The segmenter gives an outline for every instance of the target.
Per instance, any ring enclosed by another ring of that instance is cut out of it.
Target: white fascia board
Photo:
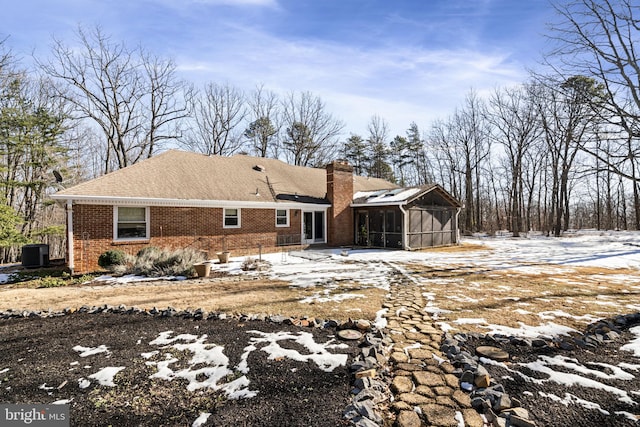
[[[228,207],[233,208],[274,209],[311,209],[326,210],[331,206],[327,204],[312,204],[289,202],[283,202],[281,203],[269,202],[235,201],[223,200],[197,200],[175,199],[143,198],[115,197],[102,197],[75,195],[54,195],[50,197],[57,201],[71,201],[76,204],[111,205],[146,206],[199,207],[222,208]]]
[[[375,203],[366,203],[352,204],[349,206],[353,208],[366,207],[374,207],[395,206],[403,206],[407,204],[407,202],[405,201],[402,201],[398,202],[391,202],[385,203],[381,202]]]

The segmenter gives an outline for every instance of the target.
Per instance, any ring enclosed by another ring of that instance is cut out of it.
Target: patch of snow
[[[326,372],[331,372],[336,368],[340,366],[345,366],[349,356],[345,354],[332,354],[328,349],[343,348],[348,348],[347,344],[335,344],[333,339],[325,343],[316,343],[312,334],[307,332],[300,332],[296,333],[286,332],[267,333],[255,330],[247,332],[258,336],[252,337],[241,358],[241,366],[246,369],[247,365],[246,362],[250,352],[258,349],[265,352],[269,355],[267,359],[274,360],[280,358],[287,358],[298,361],[305,362],[312,361],[316,363],[320,369]],[[303,354],[296,350],[283,347],[278,343],[281,341],[292,341],[299,345],[303,346],[309,353]]]
[[[149,342],[149,344],[154,345],[168,345],[180,340],[187,341],[195,341],[199,337],[191,334],[180,334],[173,338],[169,338],[174,331],[165,331],[161,332],[157,338]]]
[[[52,402],[51,403],[51,404],[56,405],[64,405],[68,404],[73,401],[73,398],[69,399],[65,399],[59,400]]]
[[[38,389],[47,391],[52,390],[55,388],[53,387],[48,387],[47,388],[46,383],[43,384],[38,387]]]
[[[537,326],[531,326],[527,325],[522,322],[518,322],[520,326],[519,328],[515,328],[502,325],[489,324],[488,326],[480,326],[483,328],[490,329],[490,331],[486,333],[490,335],[496,334],[500,334],[531,338],[542,337],[552,338],[559,335],[568,335],[572,332],[578,332],[574,329],[551,322]]]
[[[592,323],[597,321],[601,319],[601,317],[597,317],[587,314],[582,316],[578,316],[572,315],[562,310],[554,310],[552,311],[546,311],[538,313],[539,317],[544,320],[551,320],[559,317],[568,318],[572,319],[576,321],[588,323]]]
[[[436,322],[436,326],[437,324],[444,333],[448,332],[452,330],[453,330],[457,329],[445,322]]]
[[[9,371],[9,368],[5,368],[1,370],[0,369],[0,374],[1,374],[5,373]]]
[[[105,345],[101,345],[97,347],[93,348],[89,347],[85,347],[77,345],[73,347],[73,350],[79,352],[79,356],[82,357],[86,357],[102,353],[110,353],[108,349]]]
[[[567,407],[570,404],[577,404],[587,409],[595,409],[604,414],[605,415],[611,415],[608,411],[602,409],[599,404],[582,399],[574,395],[569,393],[565,393],[565,397],[561,398],[556,395],[539,391],[538,393],[540,396],[548,398],[555,402],[560,403]]]
[[[90,381],[84,378],[80,378],[78,381],[78,385],[80,389],[84,389],[89,387],[91,383]]]
[[[387,327],[387,321],[385,315],[386,315],[388,311],[387,307],[376,312],[376,316],[374,322],[373,321],[373,326],[379,329],[383,329]]]
[[[149,378],[158,378],[170,381],[177,378],[188,380],[187,390],[193,391],[203,388],[209,388],[224,391],[228,399],[248,398],[253,397],[258,393],[248,389],[249,381],[246,376],[242,376],[230,382],[219,384],[227,377],[235,374],[228,366],[230,362],[224,353],[224,348],[216,344],[206,342],[207,335],[198,336],[189,334],[181,334],[171,338],[172,331],[161,332],[158,337],[149,343],[153,345],[161,345],[181,351],[187,351],[193,354],[189,363],[190,367],[173,371],[170,365],[180,361],[169,353],[165,353],[165,360],[145,362],[149,366],[156,366],[157,372]],[[203,366],[197,369],[191,368],[196,365]],[[175,343],[178,341],[185,341],[187,342]]]
[[[637,422],[640,419],[639,416],[625,411],[615,411],[614,413],[617,415],[621,415],[630,420],[631,421]]]
[[[640,326],[636,326],[629,329],[630,332],[637,336],[637,337],[629,342],[629,343],[622,346],[621,349],[624,350],[633,352],[635,357],[640,357]]]
[[[533,362],[522,364],[521,365],[538,372],[548,375],[548,379],[544,380],[538,380],[532,382],[542,382],[551,381],[566,386],[579,386],[602,390],[617,395],[619,400],[625,403],[635,405],[636,403],[624,390],[575,374],[556,371],[549,367],[545,361],[545,356],[542,356],[541,358]],[[524,378],[533,379],[521,373],[518,373]]]
[[[125,367],[106,367],[88,377],[97,380],[100,385],[104,386],[108,386],[112,387],[115,386],[114,380],[114,376],[119,372],[125,369]]]
[[[544,356],[540,356],[539,360],[540,360],[549,366],[560,366],[570,370],[602,379],[611,380],[631,380],[635,378],[635,376],[630,374],[622,369],[621,367],[603,363],[592,363],[593,365],[607,368],[613,372],[611,375],[600,370],[593,370],[579,363],[576,359],[558,355],[553,357]]]
[[[336,286],[331,286],[331,287],[320,292],[317,292],[310,296],[302,299],[298,302],[305,304],[323,303],[334,302],[338,302],[343,301],[348,299],[367,298],[363,295],[359,294],[343,293],[339,293],[332,295],[331,294],[332,291],[339,288]]]
[[[438,365],[440,365],[446,361],[446,360],[442,358],[437,356],[436,354],[432,354],[433,359],[437,361],[435,362],[438,362]]]
[[[192,427],[200,427],[205,424],[209,417],[210,417],[211,413],[207,413],[203,412],[204,413],[200,413],[200,414],[196,420],[192,423]]]
[[[157,350],[153,351],[144,353],[141,353],[141,356],[146,359],[149,359],[154,356],[158,354],[160,352]]]
[[[454,418],[457,423],[457,427],[465,427],[465,423],[464,418],[461,412],[456,410]]]
[[[4,273],[0,274],[0,284],[3,284],[11,282],[17,278],[19,276],[18,275],[14,273],[10,273],[6,274],[7,273]]]

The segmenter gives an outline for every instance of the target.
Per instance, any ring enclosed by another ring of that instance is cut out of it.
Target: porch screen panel
[[[453,236],[452,234],[453,224],[453,212],[450,210],[444,210],[443,213],[443,227],[442,240],[442,244],[447,245],[451,244]]]
[[[390,210],[385,212],[385,247],[393,248],[397,248],[402,246],[401,242],[402,238],[401,230],[402,228],[400,220],[400,215],[397,215],[395,211]]]
[[[370,244],[375,247],[384,247],[384,232],[383,234],[384,226],[384,212],[380,210],[370,212],[369,223],[369,236]]]
[[[421,237],[422,217],[421,211],[416,209],[410,209],[407,211],[408,219],[408,229],[407,233],[408,237],[408,244],[410,248],[418,249],[422,247]]]

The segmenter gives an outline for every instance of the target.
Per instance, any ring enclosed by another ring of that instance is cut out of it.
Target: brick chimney
[[[343,160],[336,160],[326,166],[327,186],[327,197],[332,206],[328,209],[328,244],[332,246],[352,245],[354,242],[354,223],[353,214],[350,205],[353,198],[353,167]]]

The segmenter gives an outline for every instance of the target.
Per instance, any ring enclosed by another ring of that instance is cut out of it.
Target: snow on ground
[[[141,354],[148,366],[155,366],[157,370],[150,378],[158,378],[170,381],[179,378],[188,380],[187,390],[192,391],[205,388],[223,391],[229,399],[251,398],[257,395],[258,391],[249,389],[250,382],[246,375],[249,371],[248,359],[251,353],[258,350],[266,352],[271,360],[286,358],[303,362],[313,362],[321,369],[327,372],[333,371],[336,367],[345,365],[348,358],[347,354],[333,353],[329,350],[348,348],[347,344],[340,344],[330,340],[325,343],[316,343],[311,333],[305,332],[292,333],[288,332],[267,333],[253,330],[246,332],[251,335],[249,345],[245,347],[240,363],[235,367],[229,366],[229,359],[225,356],[223,347],[208,341],[207,335],[182,334],[173,336],[173,331],[164,331],[148,344],[162,346],[161,350]],[[170,349],[190,353],[193,357],[188,361],[189,367],[176,370],[171,366],[180,361]],[[307,349],[304,353],[285,347],[292,342]],[[224,380],[230,377],[236,378],[228,383]]]
[[[93,348],[80,346],[73,346],[73,350],[79,352],[79,356],[84,358],[85,357],[91,356],[96,354],[105,353],[109,354],[110,353],[108,349],[105,345],[101,345],[97,347]]]
[[[100,385],[104,386],[115,387],[114,379],[115,375],[119,372],[125,369],[125,367],[106,367],[89,376],[91,378],[97,380]]]
[[[12,273],[7,274],[5,273],[0,273],[0,284],[2,284],[10,282],[14,280],[17,275]]]
[[[259,336],[257,337],[252,337],[241,358],[239,369],[243,372],[248,372],[247,360],[251,352],[257,349],[260,344],[266,344],[261,347],[260,350],[267,353],[269,360],[275,360],[281,358],[287,358],[298,361],[304,362],[313,361],[322,370],[326,372],[331,372],[336,368],[340,366],[345,366],[348,358],[347,354],[333,354],[328,350],[333,349],[348,348],[347,344],[336,344],[331,340],[323,344],[315,342],[311,333],[305,332],[292,333],[288,332],[266,333],[259,331],[253,330],[247,332]],[[308,353],[303,354],[296,350],[287,348],[280,345],[279,341],[292,341],[306,349]]]
[[[621,347],[622,350],[631,351],[633,352],[635,356],[640,358],[640,326],[632,327],[629,331],[636,335],[636,338],[629,343]]]
[[[249,390],[249,380],[244,375],[229,382],[224,382],[225,378],[234,374],[229,365],[229,359],[224,354],[224,347],[208,342],[207,334],[199,336],[188,334],[181,334],[171,338],[173,331],[164,331],[155,339],[148,344],[162,346],[164,360],[152,360],[145,363],[149,366],[155,366],[158,371],[149,378],[158,378],[170,381],[177,378],[188,380],[187,390],[192,391],[204,388],[209,388],[215,390],[222,390],[230,399],[234,399],[255,396],[257,392]],[[190,367],[177,370],[172,369],[172,365],[180,361],[169,350],[171,349],[188,352],[193,355],[189,363]],[[159,354],[144,353],[143,357],[150,359],[162,359]],[[200,366],[195,370],[193,366]]]

